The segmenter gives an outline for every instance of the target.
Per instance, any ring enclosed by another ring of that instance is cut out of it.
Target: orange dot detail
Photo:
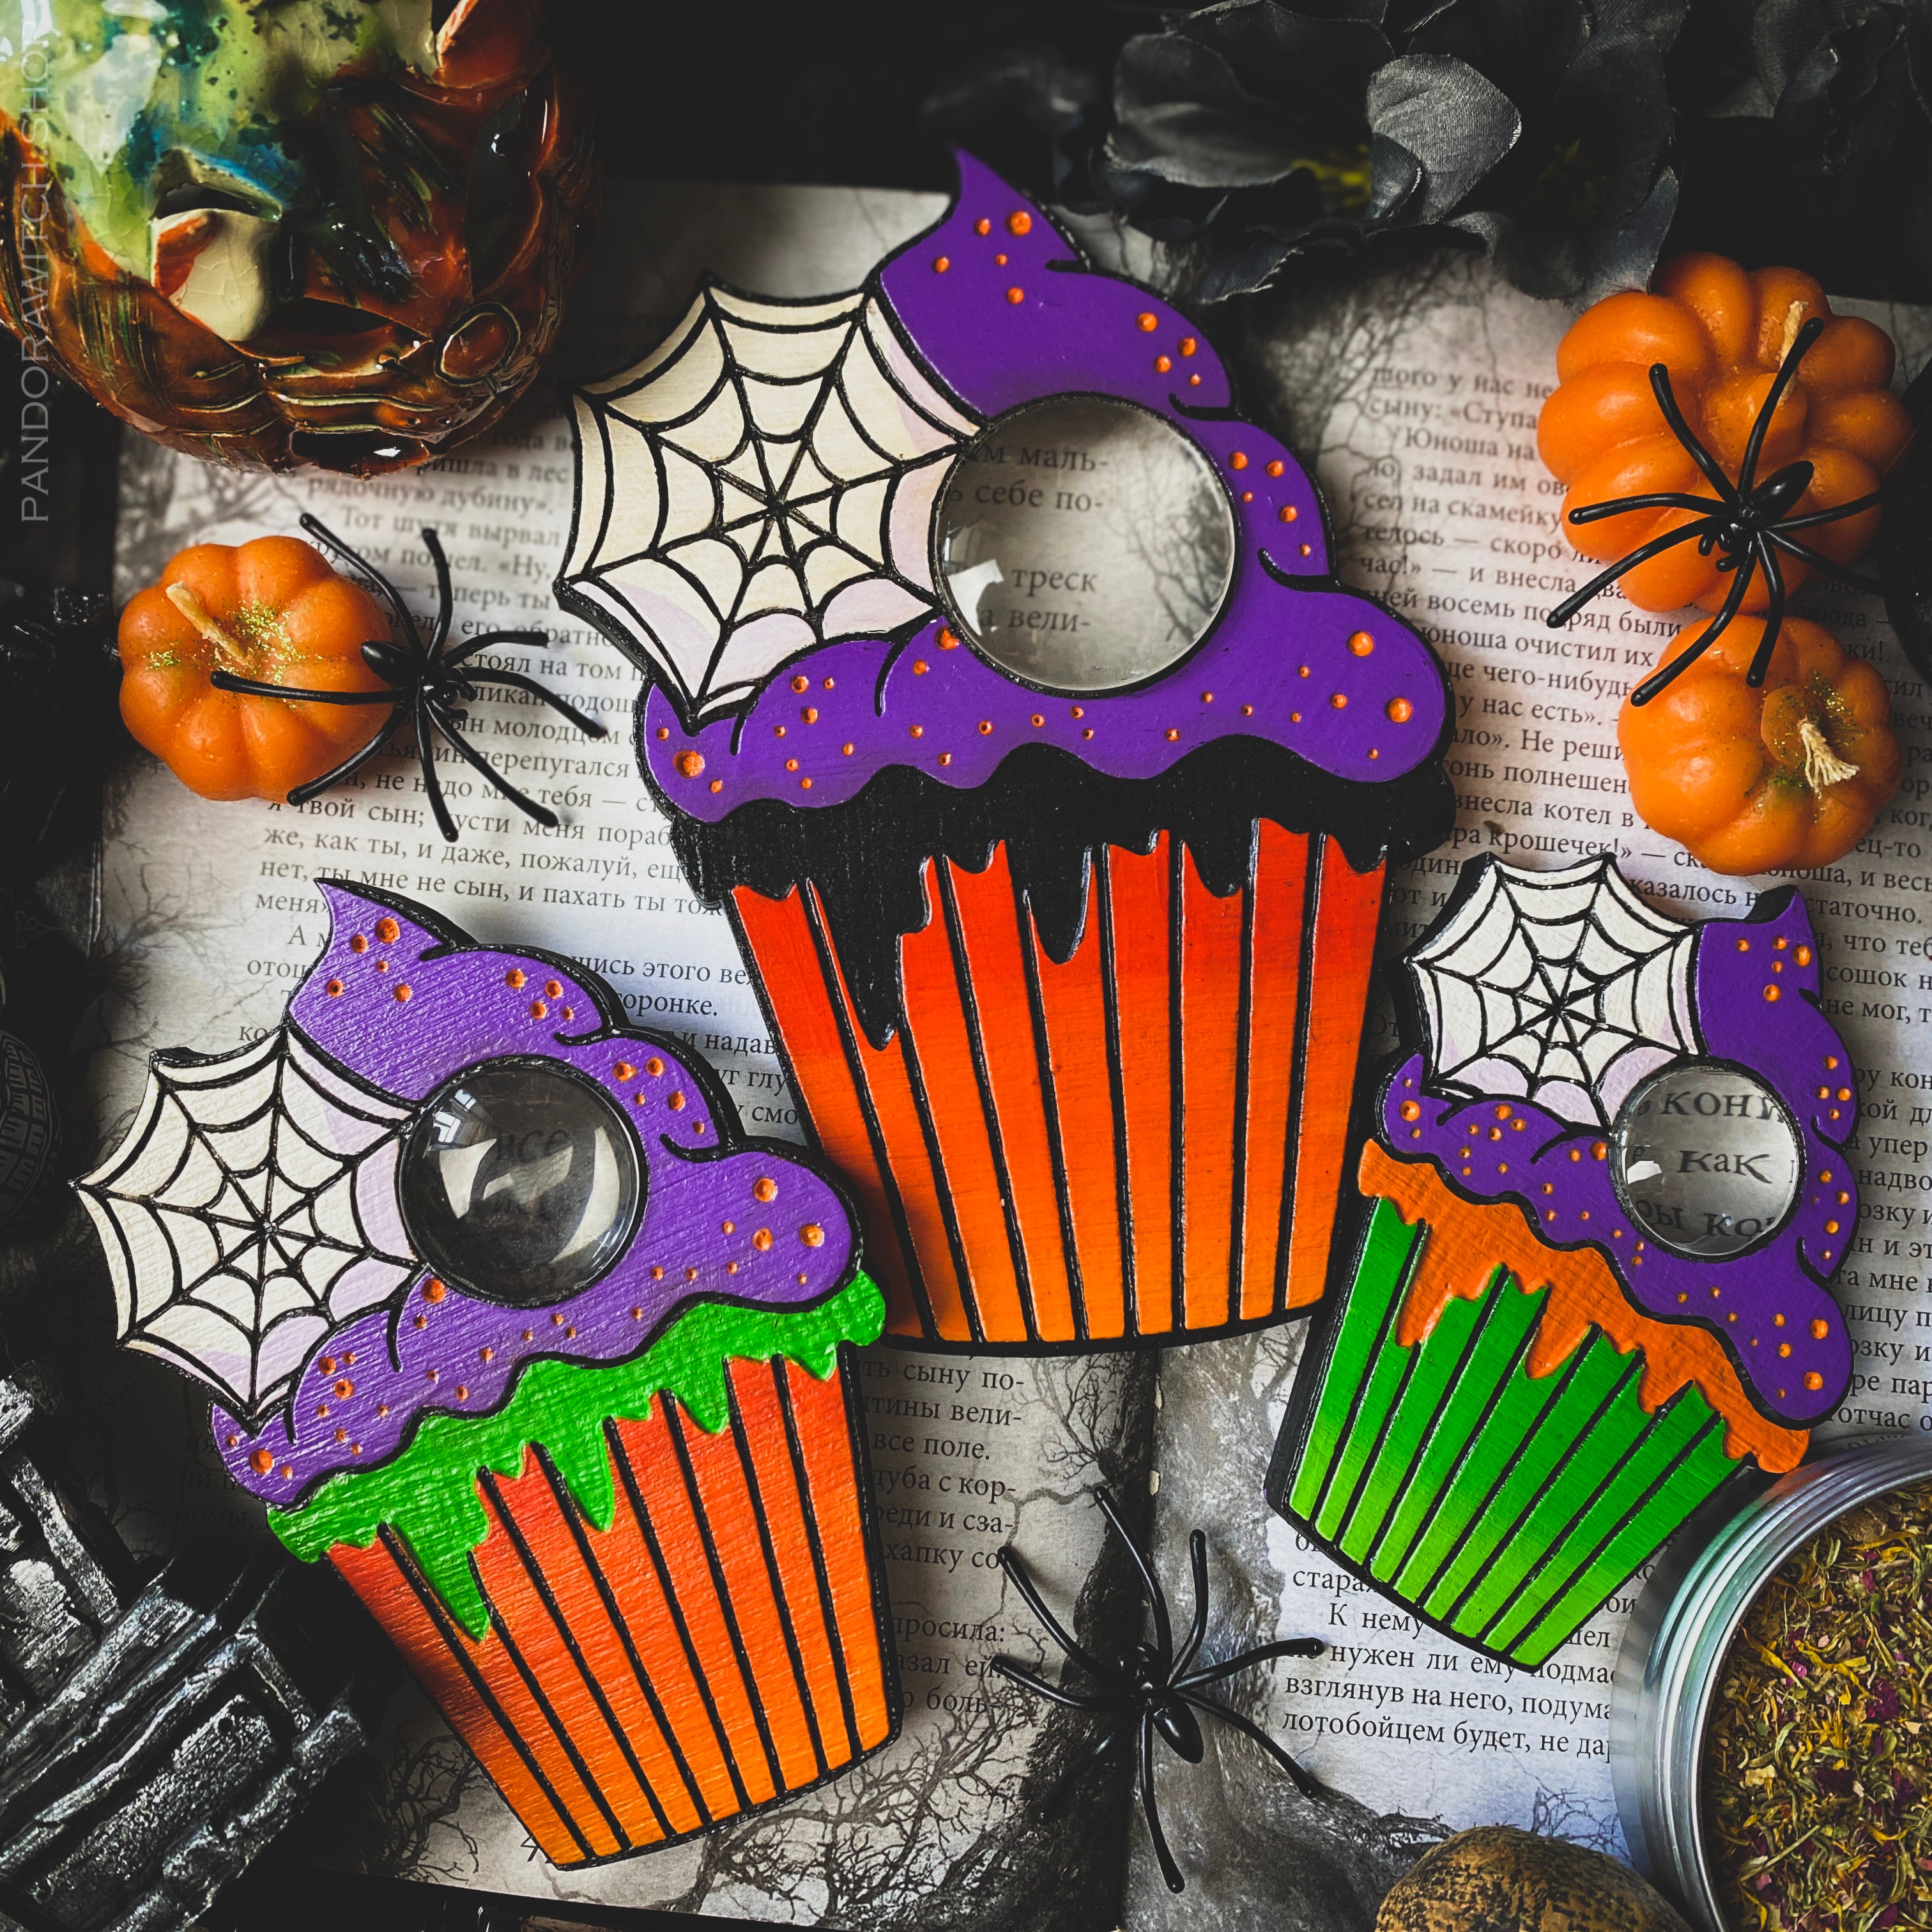
[[[679,775],[688,779],[695,778],[702,774],[705,768],[705,760],[702,754],[693,748],[680,752],[674,760],[674,766]]]

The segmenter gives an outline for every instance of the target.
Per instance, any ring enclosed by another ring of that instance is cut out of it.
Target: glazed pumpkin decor
[[[1642,818],[1718,873],[1813,868],[1839,859],[1863,837],[1897,785],[1900,761],[1882,681],[1845,654],[1822,626],[1786,616],[1787,596],[1815,569],[1875,592],[1882,588],[1849,568],[1877,536],[1884,477],[1910,440],[1911,419],[1888,388],[1896,356],[1885,332],[1859,318],[1834,316],[1818,284],[1790,269],[1747,272],[1718,256],[1687,254],[1664,265],[1652,292],[1618,294],[1594,305],[1569,330],[1558,351],[1560,385],[1543,408],[1538,436],[1543,460],[1568,488],[1562,528],[1579,552],[1608,566],[1552,610],[1547,622],[1558,628],[1613,583],[1647,610],[1700,605],[1715,615],[1680,632],[1626,699],[1618,725],[1634,808]],[[1646,710],[1683,680],[1671,702]]]
[[[136,594],[124,610],[119,628],[122,716],[136,741],[164,760],[190,790],[214,800],[281,797],[299,806],[359,769],[382,751],[406,720],[414,722],[424,788],[444,838],[458,837],[434,764],[434,736],[438,734],[500,794],[535,822],[554,827],[556,815],[502,778],[466,740],[459,706],[477,702],[480,686],[512,686],[558,712],[594,739],[606,735],[602,724],[522,674],[473,662],[484,650],[506,643],[542,648],[548,640],[541,631],[500,631],[479,634],[450,647],[454,592],[448,560],[434,529],[421,532],[437,575],[438,612],[427,638],[393,584],[310,514],[302,527],[356,568],[382,597],[387,615],[368,590],[338,574],[313,544],[272,536],[236,546],[201,544],[176,554],[158,584]],[[370,710],[386,705],[388,718],[372,724]]]
[[[1823,626],[1787,616],[1774,638],[1768,620],[1740,615],[1714,644],[1716,619],[1685,628],[1670,644],[1651,682],[1665,686],[1653,703],[1627,696],[1618,723],[1634,808],[1648,826],[1682,844],[1710,870],[1732,876],[1809,868],[1839,859],[1863,838],[1899,783],[1902,754],[1890,726],[1889,695],[1873,666],[1849,655]],[[1762,684],[1750,682],[1762,660]]]

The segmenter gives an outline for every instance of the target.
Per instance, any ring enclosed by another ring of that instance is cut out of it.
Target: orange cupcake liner
[[[910,1340],[998,1352],[1126,1346],[1150,1336],[1186,1340],[1267,1323],[1314,1304],[1326,1282],[1383,880],[1382,868],[1357,873],[1333,840],[1257,821],[1247,883],[1225,898],[1208,891],[1184,841],[1164,831],[1148,854],[1109,846],[1096,855],[1080,940],[1064,964],[1048,958],[1001,844],[980,872],[936,858],[925,866],[926,922],[900,941],[903,1022],[883,1050],[866,1038],[838,961],[822,902],[809,881],[776,899],[740,886],[732,914],[816,1141],[866,1208],[869,1266],[888,1294],[887,1332]]]
[[[542,1448],[532,1448],[518,1477],[478,1476],[490,1531],[472,1557],[490,1616],[480,1640],[457,1624],[399,1538],[386,1528],[366,1550],[338,1544],[329,1557],[367,1605],[553,1865],[580,1866],[676,1840],[790,1796],[841,1772],[891,1739],[899,1712],[881,1571],[862,1501],[864,1466],[850,1364],[826,1382],[783,1360],[729,1362],[731,1424],[712,1436],[668,1395],[645,1420],[606,1424],[616,1483],[614,1520],[601,1532],[585,1518]]]

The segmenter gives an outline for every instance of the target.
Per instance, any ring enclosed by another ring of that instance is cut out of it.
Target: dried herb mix
[[[1783,1567],[1752,1606],[1726,1656],[1705,1744],[1706,1824],[1720,1908],[1738,1932],[1776,1928],[1808,1932],[1932,1932],[1932,1619],[1928,1581],[1932,1573],[1932,1484],[1920,1484],[1854,1508]]]

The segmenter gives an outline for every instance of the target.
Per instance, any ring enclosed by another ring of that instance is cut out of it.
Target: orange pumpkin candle
[[[1898,785],[1902,764],[1884,682],[1870,664],[1848,655],[1822,626],[1786,616],[1761,688],[1745,682],[1766,628],[1763,620],[1742,616],[1646,705],[1625,698],[1618,727],[1634,809],[1652,828],[1680,842],[1712,871],[1733,876],[1815,868],[1843,857],[1864,835]],[[1660,658],[1660,668],[1692,650],[1713,622],[1708,619],[1678,633]]]
[[[340,706],[224,691],[210,682],[217,670],[254,680],[330,692],[385,692],[386,684],[362,656],[364,641],[391,639],[390,624],[369,592],[338,574],[314,546],[298,538],[266,536],[237,547],[205,543],[180,551],[166,566],[159,585],[141,591],[125,607],[118,627],[122,715],[136,741],[163,759],[189,788],[207,799],[280,798],[335,767],[387,723],[382,706]]]
[[[1890,338],[1863,319],[1834,316],[1818,283],[1790,268],[1747,271],[1718,256],[1690,254],[1664,263],[1648,293],[1618,293],[1592,306],[1567,332],[1557,352],[1560,385],[1544,405],[1537,432],[1542,460],[1568,488],[1561,528],[1582,556],[1612,562],[1696,520],[1685,508],[1646,507],[1576,524],[1572,510],[1621,498],[1673,492],[1717,500],[1709,479],[1666,422],[1649,376],[1661,364],[1689,427],[1733,483],[1744,471],[1755,421],[1807,322],[1822,322],[1774,410],[1754,471],[1760,484],[1794,463],[1812,466],[1808,487],[1782,512],[1811,548],[1838,564],[1850,564],[1872,544],[1880,520],[1876,505],[1838,520],[1808,524],[1801,520],[1870,496],[1910,439],[1910,419],[1888,389],[1895,356]],[[1620,579],[1624,594],[1642,609],[1718,608],[1734,580],[1720,550],[1686,542],[1638,563]],[[1770,587],[1760,572],[1741,600],[1744,611],[1766,610]],[[1786,590],[1803,581],[1810,566],[1789,554],[1780,560]]]

